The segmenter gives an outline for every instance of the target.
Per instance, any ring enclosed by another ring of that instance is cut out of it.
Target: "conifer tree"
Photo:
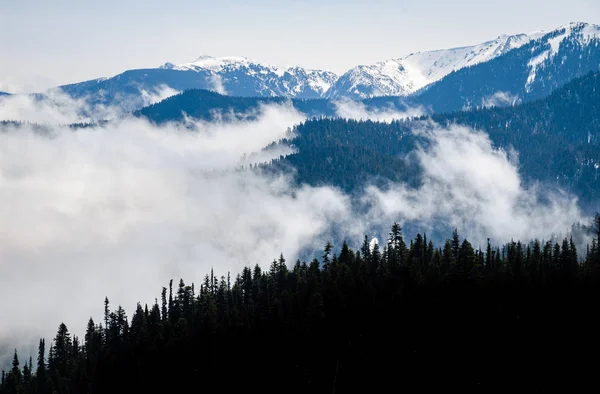
[[[46,382],[47,378],[46,371],[45,348],[45,339],[40,339],[39,343],[38,352],[37,362],[36,377],[36,383],[37,389],[39,393],[46,393]]]

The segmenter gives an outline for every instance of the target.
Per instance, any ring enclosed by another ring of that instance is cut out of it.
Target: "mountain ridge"
[[[337,75],[331,71],[304,68],[297,66],[282,68],[266,63],[257,62],[245,57],[240,56],[214,57],[206,55],[202,55],[193,62],[176,65],[172,63],[166,63],[158,68],[182,71],[206,72],[215,80],[215,91],[222,93],[228,91],[227,87],[235,84],[240,74],[245,74],[259,80],[262,86],[258,92],[263,96],[283,96],[293,98],[322,98],[337,79]],[[275,81],[279,79],[279,84]]]
[[[600,69],[600,26],[574,22],[545,34],[540,38],[486,62],[454,71],[442,79],[422,89],[410,97],[414,104],[427,106],[431,112],[446,112],[492,105],[510,105],[542,98],[574,79]]]
[[[407,96],[443,78],[452,71],[490,60],[524,44],[534,39],[524,33],[516,35],[503,35],[494,40],[487,41],[476,45],[416,52],[399,58],[385,60],[369,65],[360,65],[348,71],[340,77],[334,86],[327,94],[328,98],[348,97],[357,99],[388,95]]]
[[[496,39],[475,45],[419,52],[369,65],[360,65],[339,76],[330,71],[297,67],[280,67],[239,56],[214,57],[203,54],[192,62],[177,65],[168,62],[156,68],[128,70],[113,77],[107,77],[61,86],[62,90],[73,98],[85,98],[93,104],[119,106],[126,111],[135,111],[151,103],[148,98],[163,97],[165,91],[171,94],[191,89],[204,89],[239,97],[283,97],[299,99],[359,99],[388,96],[406,97],[416,105],[427,107],[434,111],[449,111],[488,104],[507,105],[541,97],[570,80],[600,66],[600,54],[597,50],[600,26],[581,22],[573,22],[548,32],[540,31],[528,34],[500,35]]]

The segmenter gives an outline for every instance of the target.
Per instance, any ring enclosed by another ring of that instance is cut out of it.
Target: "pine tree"
[[[15,348],[12,364],[12,368],[10,372],[10,385],[13,387],[14,393],[23,393],[23,376],[21,370],[19,366],[20,365],[18,357],[17,351]]]
[[[488,271],[493,269],[492,249],[490,241],[490,238],[487,238],[487,244],[486,251],[485,264],[486,268]]]
[[[108,330],[109,318],[110,311],[109,308],[109,301],[107,297],[105,297],[104,304],[104,324],[105,330]],[[107,336],[107,332],[105,332],[105,337]]]
[[[366,262],[368,262],[370,258],[371,254],[369,241],[367,235],[365,235],[364,238],[363,243],[361,248],[361,252],[362,256]]]
[[[442,254],[443,270],[444,273],[448,273],[453,272],[456,262],[454,255],[452,243],[450,240],[446,240],[443,250]]]
[[[451,243],[452,249],[453,260],[456,262],[458,261],[460,248],[461,244],[460,245],[460,240],[457,228],[455,228],[453,232]]]
[[[473,248],[471,244],[465,239],[462,243],[459,250],[458,257],[456,264],[455,271],[455,277],[459,279],[465,279],[466,277],[471,271],[475,264],[475,253]]]
[[[33,372],[32,367],[32,359],[30,356],[29,361],[29,362],[24,364],[23,371],[23,392],[25,393],[29,393],[33,392],[33,385],[32,376]]]
[[[323,269],[324,271],[328,271],[330,267],[331,261],[330,257],[332,248],[333,248],[332,244],[328,241],[325,246],[323,256],[322,255],[323,261]]]
[[[166,287],[162,287],[161,298],[161,314],[163,322],[166,322],[168,319],[167,304],[166,295],[166,291],[167,291]]]
[[[512,272],[515,278],[517,278],[521,276],[523,265],[523,250],[522,245],[519,240],[513,247],[511,259],[512,263]]]
[[[58,331],[54,339],[52,364],[49,364],[49,369],[53,372],[57,372],[62,377],[66,377],[71,366],[72,346],[72,340],[66,325],[62,322],[59,326]]]
[[[45,354],[45,340],[40,338],[38,350],[36,377],[36,385],[39,393],[46,393],[46,382],[47,380]]]

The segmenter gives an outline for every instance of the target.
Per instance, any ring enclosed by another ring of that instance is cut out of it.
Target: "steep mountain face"
[[[228,57],[216,58],[209,56],[201,56],[194,62],[175,66],[171,63],[164,64],[162,68],[185,71],[189,70],[208,74],[212,83],[211,88],[219,93],[237,96],[259,96],[268,97],[281,96],[295,98],[321,98],[338,78],[334,73],[326,71],[305,69],[298,67],[292,67],[284,69],[267,64],[255,62],[245,57]]]
[[[489,61],[455,71],[439,81],[414,94],[412,98],[415,103],[424,105],[436,112],[444,112],[486,106],[510,105],[545,97],[561,86],[578,77],[600,69],[600,26],[581,23],[571,23]]]
[[[494,40],[477,45],[450,49],[413,53],[401,58],[388,60],[371,65],[356,67],[343,74],[327,93],[327,97],[331,98],[346,97],[358,99],[380,96],[407,96],[432,83],[441,79],[453,71],[491,60],[525,44],[538,37],[540,33],[529,35],[524,34],[514,35],[503,35]]]

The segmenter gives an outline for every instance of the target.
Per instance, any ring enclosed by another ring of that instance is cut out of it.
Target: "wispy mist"
[[[137,301],[151,302],[169,278],[199,282],[213,266],[217,275],[237,274],[244,265],[266,265],[282,251],[290,258],[307,246],[321,247],[321,237],[331,227],[350,218],[349,198],[334,189],[305,187],[293,191],[289,178],[268,176],[252,171],[230,171],[268,144],[289,135],[287,129],[304,118],[289,106],[263,107],[255,120],[206,123],[196,122],[195,131],[173,124],[158,127],[139,119],[126,118],[103,127],[74,130],[55,125],[49,135],[34,132],[29,126],[5,130],[0,136],[0,295],[5,300],[20,294],[19,301],[3,307],[0,330],[0,338],[13,343],[16,337],[28,343],[37,337],[52,335],[60,319],[81,336],[87,317],[98,317],[104,297],[131,310]]]
[[[172,88],[167,85],[161,85],[150,91],[142,89],[140,93],[142,101],[141,102],[142,106],[146,106],[157,103],[180,92]]]
[[[513,105],[518,101],[518,95],[513,95],[508,92],[499,91],[487,97],[482,100],[482,107],[504,106]]]
[[[419,221],[422,226],[431,228],[436,224],[444,224],[451,228],[456,227],[472,240],[483,245],[488,236],[497,242],[506,242],[512,238],[526,240],[533,238],[547,238],[554,234],[564,233],[574,222],[583,220],[575,198],[560,190],[545,188],[541,185],[525,185],[519,174],[516,155],[510,155],[504,150],[494,149],[487,134],[460,126],[446,128],[431,123],[413,131],[424,137],[426,142],[417,149],[416,156],[423,170],[423,183],[419,188],[410,189],[403,185],[391,185],[389,190],[383,191],[372,187],[368,189],[365,198],[373,205],[372,218],[387,217],[391,220],[410,221]]]
[[[44,96],[34,95],[16,95],[0,97],[0,119],[5,120],[25,121],[35,123],[43,123],[66,124],[81,121],[88,121],[89,119],[83,114],[88,107],[87,101],[73,99],[58,89],[47,91]]]
[[[32,123],[51,124],[87,123],[118,118],[140,107],[153,104],[178,93],[179,92],[165,85],[150,91],[142,89],[138,95],[128,96],[113,100],[123,105],[102,105],[101,95],[74,98],[63,91],[59,88],[51,89],[41,94],[30,95],[26,94],[20,94],[0,97],[0,120],[8,120],[28,122]]]
[[[221,78],[218,74],[213,74],[209,82],[211,86],[210,90],[220,94],[225,95],[227,94],[226,88],[225,88]]]
[[[0,333],[0,354],[3,343],[35,345],[39,336],[50,337],[62,319],[78,336],[82,334],[88,317],[100,318],[104,296],[131,311],[137,301],[151,303],[170,278],[199,282],[213,266],[217,275],[237,274],[243,266],[259,264],[265,267],[282,252],[291,264],[303,249],[320,249],[332,236],[332,228],[355,243],[394,222],[420,221],[425,228],[440,223],[457,227],[465,235],[479,243],[489,236],[501,242],[514,238],[544,237],[565,230],[582,216],[573,197],[545,189],[546,203],[537,197],[538,188],[523,185],[516,162],[506,152],[493,149],[487,134],[460,127],[442,128],[432,125],[416,130],[425,140],[414,156],[424,168],[423,186],[414,190],[398,184],[382,190],[371,187],[358,200],[371,206],[367,213],[355,211],[353,199],[333,187],[294,187],[291,178],[235,168],[254,162],[268,161],[287,151],[279,146],[263,151],[271,143],[290,136],[290,129],[305,118],[289,105],[261,106],[256,117],[225,117],[209,123],[187,119],[188,125],[167,124],[159,127],[139,118],[121,117],[105,126],[75,130],[59,125],[81,119],[78,111],[87,104],[66,99],[65,105],[47,107],[20,97],[9,106],[0,105],[0,117],[37,119],[51,125],[51,134],[38,134],[29,126],[9,128],[0,134],[0,298],[13,300],[2,307]],[[346,103],[344,116],[388,120],[406,116],[393,112],[374,114],[357,104]]]
[[[335,100],[336,115],[340,117],[359,120],[370,120],[389,123],[394,120],[416,117],[423,115],[426,111],[421,107],[408,107],[403,111],[399,111],[398,109],[391,106],[380,108],[369,109],[363,102],[346,99]]]

